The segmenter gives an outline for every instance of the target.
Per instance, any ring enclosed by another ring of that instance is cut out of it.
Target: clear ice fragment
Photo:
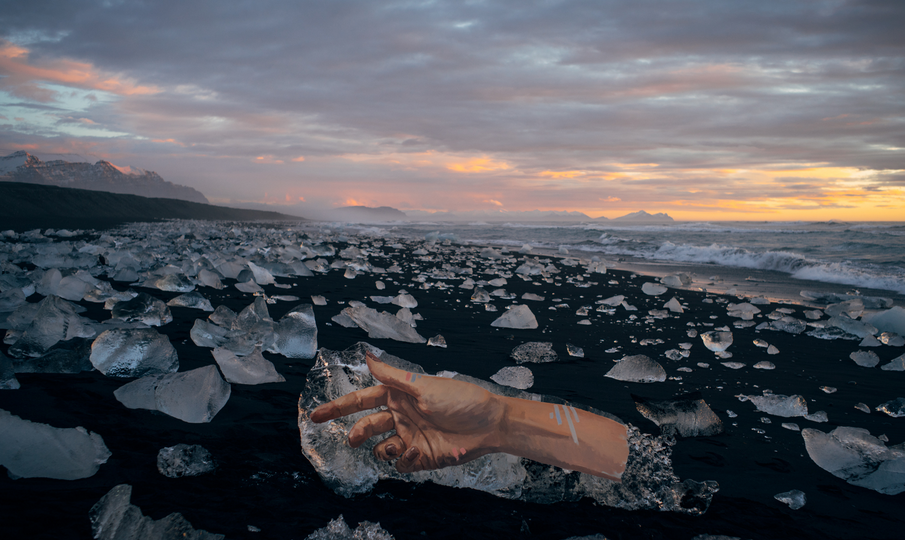
[[[553,342],[528,342],[515,347],[510,355],[518,364],[529,363],[541,363],[554,362],[558,360],[558,355],[553,349]]]
[[[187,476],[197,476],[216,470],[216,465],[210,452],[200,445],[179,444],[171,447],[164,447],[158,452],[157,461],[158,472],[169,478],[177,478]]]
[[[519,329],[536,329],[538,325],[536,318],[528,306],[523,304],[514,306],[509,309],[501,316],[491,323],[491,326],[496,327]]]
[[[870,435],[867,429],[841,426],[828,433],[808,428],[801,430],[809,457],[821,468],[853,485],[868,488],[887,495],[895,495],[905,491],[905,450],[900,446],[888,447],[879,439]]]
[[[113,307],[111,313],[112,317],[118,319],[128,322],[140,322],[149,326],[161,326],[167,324],[173,320],[172,314],[164,302],[145,293],[140,293],[132,299],[117,302]]]
[[[534,378],[533,374],[529,368],[522,366],[508,366],[501,369],[489,378],[498,384],[522,390],[530,388],[534,382]]]
[[[428,346],[432,346],[444,348],[447,348],[447,342],[443,336],[438,334],[437,336],[432,337],[428,339]]]
[[[655,361],[644,355],[635,355],[625,357],[606,373],[605,377],[627,382],[650,383],[666,381],[666,373],[663,367]]]
[[[230,383],[248,385],[253,385],[280,382],[285,382],[285,378],[277,372],[272,362],[263,357],[260,347],[258,345],[250,355],[241,357],[236,356],[233,352],[224,348],[215,348],[212,353],[226,380]]]
[[[868,315],[863,316],[862,321],[876,328],[881,332],[888,332],[897,334],[901,336],[905,336],[905,309],[899,306],[895,306],[887,310]]]
[[[0,351],[0,390],[14,390],[20,388],[20,384],[16,378],[14,369],[11,360]]]
[[[343,312],[362,329],[368,332],[369,337],[376,339],[391,339],[411,343],[424,343],[428,341],[408,324],[391,314],[384,312],[380,312],[364,306],[345,308]]]
[[[776,367],[772,362],[766,361],[761,361],[752,366],[756,369],[768,370],[772,370]]]
[[[880,362],[878,355],[872,351],[857,351],[850,354],[850,358],[859,366],[871,368],[876,367]]]
[[[733,342],[733,336],[731,332],[724,332],[711,331],[701,334],[701,336],[705,347],[714,352],[721,352],[726,350]]]
[[[228,341],[230,332],[229,330],[220,326],[208,322],[197,318],[190,332],[190,336],[195,345],[202,347],[219,347]]]
[[[131,485],[121,484],[114,487],[93,506],[89,513],[92,529],[93,538],[97,540],[169,540],[179,538],[195,540],[224,540],[223,535],[209,533],[203,530],[195,530],[181,514],[174,512],[157,521],[143,515],[139,507],[131,504]]]
[[[566,345],[567,353],[571,356],[579,358],[584,358],[584,350],[581,348],[572,344],[568,343]]]
[[[392,299],[392,303],[403,308],[414,308],[418,306],[418,302],[415,298],[408,294],[404,293],[401,293]]]
[[[789,396],[777,394],[767,394],[760,396],[741,396],[755,405],[758,411],[777,416],[789,418],[790,417],[802,417],[808,415],[806,399],[799,395],[793,395]]]
[[[666,286],[656,283],[651,282],[647,282],[642,285],[642,292],[647,295],[653,296],[657,296],[664,293],[668,290]]]
[[[291,358],[300,358],[309,359],[315,356],[317,348],[317,327],[312,304],[300,304],[289,311],[274,325],[273,336],[273,344],[269,351]]]
[[[793,510],[797,510],[803,507],[806,503],[806,497],[805,493],[799,490],[792,490],[787,492],[775,494],[774,499],[788,505]]]
[[[166,335],[160,334],[155,329],[113,329],[105,331],[94,340],[91,347],[90,361],[95,368],[105,375],[113,377],[139,377],[147,375],[177,372],[179,365],[177,353]]]
[[[644,417],[652,421],[659,426],[664,436],[672,436],[676,433],[683,437],[708,436],[723,432],[723,425],[719,418],[705,402],[701,393],[697,391],[680,395],[668,400],[654,400],[632,395],[637,409]]]
[[[366,521],[360,522],[354,530],[347,525],[342,514],[337,518],[332,520],[324,527],[315,531],[305,538],[305,540],[392,540],[395,538],[385,530],[381,528],[379,523],[373,523]]]
[[[222,378],[216,366],[211,365],[186,372],[169,374],[162,377],[158,380],[155,392],[156,407],[158,411],[189,423],[209,423],[228,401],[231,391],[230,384]]]
[[[78,315],[77,307],[64,299],[54,296],[47,296],[36,305],[32,304],[24,304],[9,316],[7,321],[14,328],[22,330],[22,336],[7,350],[10,356],[21,358],[41,356],[56,343],[78,337],[85,338],[93,338],[96,334],[91,321]]]
[[[897,418],[905,417],[905,398],[900,397],[882,404],[876,407],[877,412],[882,412],[892,417]]]
[[[194,291],[174,298],[167,302],[167,306],[176,306],[202,310],[208,312],[213,312],[214,309],[209,300],[196,291]]]
[[[891,371],[905,371],[905,354],[904,354],[883,365],[884,366],[880,366],[880,370]]]

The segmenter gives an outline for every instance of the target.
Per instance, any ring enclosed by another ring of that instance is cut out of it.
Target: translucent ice
[[[472,302],[481,303],[486,303],[490,301],[490,296],[488,292],[480,287],[476,287],[470,299]]]
[[[376,339],[391,339],[411,343],[424,343],[428,341],[408,324],[391,314],[377,311],[367,307],[359,306],[344,309],[343,312],[361,328],[368,332],[369,337]]]
[[[92,345],[90,359],[95,368],[105,375],[115,377],[139,377],[147,375],[168,373],[177,371],[179,366],[177,353],[166,335],[159,334],[155,329],[112,329],[104,332],[96,338]]]
[[[660,364],[644,355],[637,355],[625,357],[606,373],[605,377],[627,382],[651,383],[656,382],[662,382],[666,380],[666,372]]]
[[[157,460],[158,471],[163,475],[170,478],[177,478],[187,476],[196,476],[210,472],[216,469],[216,465],[209,451],[200,445],[193,445],[179,444],[174,446],[162,448],[158,453]]]
[[[96,332],[92,326],[92,321],[79,317],[76,306],[56,296],[47,296],[35,308],[33,304],[25,304],[21,306],[8,318],[7,322],[16,323],[18,314],[23,315],[22,335],[8,351],[11,356],[18,357],[35,357],[40,356],[58,342],[68,340],[76,337],[89,338],[96,336]],[[33,309],[33,313],[25,314]]]
[[[705,347],[714,352],[721,352],[726,350],[733,342],[733,336],[731,332],[724,332],[711,331],[701,334],[701,336]]]
[[[678,313],[684,313],[684,309],[680,302],[674,297],[663,306],[671,312]]]
[[[49,349],[40,357],[28,359],[13,359],[12,364],[16,373],[76,373],[95,370],[90,361],[91,345],[93,340],[85,338],[74,338],[66,341],[60,341]]]
[[[206,269],[201,269],[198,274],[197,278],[201,285],[202,285],[216,289],[222,289],[224,287],[220,279],[221,276],[214,272]]]
[[[121,484],[114,487],[91,508],[89,516],[91,522],[93,538],[97,540],[169,540],[179,538],[195,540],[223,540],[225,536],[194,529],[188,521],[179,513],[172,513],[157,521],[142,514],[140,508],[130,503],[132,489],[130,485]]]
[[[373,523],[366,521],[360,522],[354,530],[347,525],[342,514],[339,517],[331,521],[324,527],[315,531],[304,539],[307,540],[394,540],[394,537],[380,527],[380,523]]]
[[[717,434],[723,432],[723,425],[719,418],[705,402],[700,392],[693,392],[677,396],[671,400],[657,401],[632,395],[637,409],[646,418],[658,425],[665,436],[673,436],[676,432],[683,437],[706,436]]]
[[[476,489],[502,497],[547,504],[564,501],[577,501],[587,496],[600,504],[627,509],[651,509],[697,514],[705,512],[718,486],[713,482],[680,481],[672,471],[670,440],[640,433],[635,427],[628,426],[629,459],[620,483],[576,472],[571,472],[502,453],[489,454],[463,465],[411,474],[399,474],[392,464],[378,460],[372,454],[374,439],[367,441],[356,450],[347,445],[348,431],[357,420],[371,411],[358,413],[322,424],[312,424],[308,415],[316,406],[376,383],[365,366],[364,351],[370,350],[390,365],[416,373],[424,373],[420,366],[392,356],[362,342],[342,352],[320,349],[299,401],[299,422],[302,452],[315,468],[325,484],[336,493],[349,497],[370,491],[379,479],[393,479],[411,482],[431,481],[446,486]],[[477,384],[495,393],[535,400],[545,398],[460,375],[454,375],[459,379]]]
[[[787,492],[776,494],[773,498],[789,506],[793,510],[797,510],[803,507],[806,503],[806,497],[805,493],[799,490],[792,490]]]
[[[238,384],[253,385],[277,382],[284,382],[285,378],[277,372],[273,364],[262,356],[260,347],[256,347],[252,354],[241,357],[236,356],[232,351],[224,348],[217,348],[212,351],[215,360],[219,366],[226,380],[231,383]]]
[[[745,303],[737,304],[731,303],[727,306],[728,316],[740,318],[744,320],[753,320],[754,316],[755,315],[761,312],[761,310],[755,306],[749,303]]]
[[[167,302],[167,306],[177,306],[191,308],[209,312],[213,312],[214,309],[209,300],[196,291],[194,291],[174,298]]]
[[[888,447],[879,439],[870,435],[867,429],[841,426],[828,433],[808,428],[801,431],[809,455],[814,462],[823,469],[853,485],[868,488],[884,494],[895,495],[905,491],[905,450],[900,446]]]
[[[219,305],[207,318],[213,323],[224,328],[231,328],[237,317],[237,314],[225,305]]]
[[[682,273],[678,274],[670,275],[662,277],[660,280],[662,284],[668,287],[675,288],[686,287],[692,284],[692,278],[688,274]]]
[[[46,424],[25,420],[4,410],[0,410],[0,465],[6,467],[10,478],[49,478],[67,480],[86,478],[94,475],[102,464],[106,462],[111,455],[100,435],[88,431],[81,427],[73,428],[56,428]]]
[[[444,348],[447,348],[447,342],[443,336],[438,334],[437,336],[432,337],[428,339],[428,346],[432,346]]]
[[[888,363],[880,367],[881,370],[890,371],[905,371],[905,355],[901,355]]]
[[[579,358],[584,358],[584,351],[582,348],[569,343],[566,344],[567,353],[571,356]]]
[[[195,286],[187,277],[181,274],[169,274],[160,278],[159,278],[148,284],[162,291],[186,293],[194,290]]]
[[[511,357],[519,364],[528,363],[539,363],[554,362],[558,360],[558,355],[552,348],[552,342],[528,342],[515,347],[511,353]]]
[[[851,319],[856,319],[862,315],[865,306],[860,298],[856,298],[854,299],[829,305],[823,310],[828,316],[833,317],[843,315]]]
[[[647,295],[656,296],[664,293],[668,290],[666,286],[659,284],[651,282],[647,282],[642,285],[642,292]]]
[[[398,306],[405,308],[414,308],[418,306],[418,302],[410,294],[402,293],[393,298],[392,303]]]
[[[758,411],[777,416],[784,417],[805,417],[808,413],[806,400],[801,395],[793,395],[789,396],[777,394],[766,394],[761,396],[739,396],[743,401],[747,400],[754,404]]]
[[[491,326],[496,327],[520,329],[536,329],[538,325],[536,318],[527,305],[516,305],[507,310],[504,314],[491,323]]]
[[[799,334],[803,332],[807,329],[807,324],[805,321],[788,316],[783,316],[780,318],[769,323],[769,329],[777,331],[781,331],[793,334]]]
[[[159,378],[155,391],[156,410],[189,423],[209,423],[228,401],[231,391],[230,384],[223,380],[216,366],[211,365],[186,372],[169,374]]]
[[[233,323],[231,329],[247,332],[251,330],[259,323],[271,323],[273,322],[270,316],[265,299],[259,295],[250,305],[245,308],[238,314],[236,319]]]
[[[309,359],[315,356],[317,348],[317,327],[312,304],[301,304],[288,311],[274,326],[274,334],[273,345],[269,351],[291,358],[300,358]]]
[[[618,306],[623,303],[625,299],[625,295],[618,295],[609,298],[597,301],[596,303],[613,307]]]
[[[864,338],[870,335],[875,335],[879,332],[877,328],[869,324],[859,321],[853,320],[843,316],[836,316],[838,317],[833,317],[827,322],[827,326],[838,328],[849,334]]]
[[[887,310],[868,315],[862,316],[862,321],[869,324],[883,332],[890,332],[905,336],[905,309],[899,306],[895,306]]]
[[[901,397],[882,404],[876,407],[876,411],[882,412],[892,417],[897,418],[905,417],[905,399]]]
[[[113,307],[111,313],[112,317],[129,322],[140,322],[150,326],[161,326],[167,324],[173,320],[172,314],[164,302],[145,293],[140,293],[132,299],[118,302]]]
[[[20,384],[16,378],[14,369],[11,360],[0,351],[0,390],[12,390],[20,388]]]
[[[498,384],[522,390],[528,389],[533,386],[534,380],[533,374],[529,368],[522,366],[508,366],[501,369],[489,378]]]
[[[850,354],[850,358],[858,365],[864,367],[872,368],[878,365],[880,360],[877,354],[872,351],[857,351]]]
[[[274,276],[266,269],[257,265],[252,262],[248,262],[248,267],[252,272],[254,281],[259,285],[267,285],[274,284],[275,282]]]
[[[230,332],[229,330],[220,326],[208,322],[197,318],[190,332],[190,336],[195,345],[202,347],[219,347],[228,341]]]

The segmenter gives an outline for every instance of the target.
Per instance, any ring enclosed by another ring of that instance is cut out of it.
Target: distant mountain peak
[[[635,221],[658,222],[670,222],[675,221],[668,214],[664,213],[651,214],[643,210],[640,210],[614,219],[613,221]]]

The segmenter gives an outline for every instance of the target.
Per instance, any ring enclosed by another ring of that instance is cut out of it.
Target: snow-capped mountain
[[[148,197],[171,198],[207,204],[208,200],[202,193],[190,187],[174,184],[163,179],[156,172],[128,167],[119,167],[107,161],[101,160],[93,164],[82,162],[69,162],[61,160],[44,161],[24,151],[18,151],[0,159],[0,181],[20,182],[125,194],[130,194]]]

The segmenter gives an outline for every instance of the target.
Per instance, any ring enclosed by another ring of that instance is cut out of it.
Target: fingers
[[[394,429],[394,422],[392,414],[388,411],[384,410],[367,416],[359,420],[350,430],[348,434],[349,442],[351,447],[356,448],[369,438],[373,436],[388,432]]]
[[[398,472],[403,473],[410,473],[422,470],[423,468],[420,463],[421,451],[416,447],[414,446],[407,449],[400,459],[398,459],[395,465]]]
[[[406,452],[407,447],[402,438],[397,435],[394,435],[375,445],[373,452],[375,457],[382,461],[391,461],[396,459]]]
[[[386,405],[388,388],[384,386],[373,386],[353,392],[316,408],[310,415],[312,422],[321,423],[344,416]]]
[[[418,381],[423,379],[425,375],[406,371],[390,366],[382,361],[375,355],[369,351],[366,351],[366,358],[369,369],[372,375],[379,381],[385,385],[401,390],[406,393],[419,398],[421,394]]]

